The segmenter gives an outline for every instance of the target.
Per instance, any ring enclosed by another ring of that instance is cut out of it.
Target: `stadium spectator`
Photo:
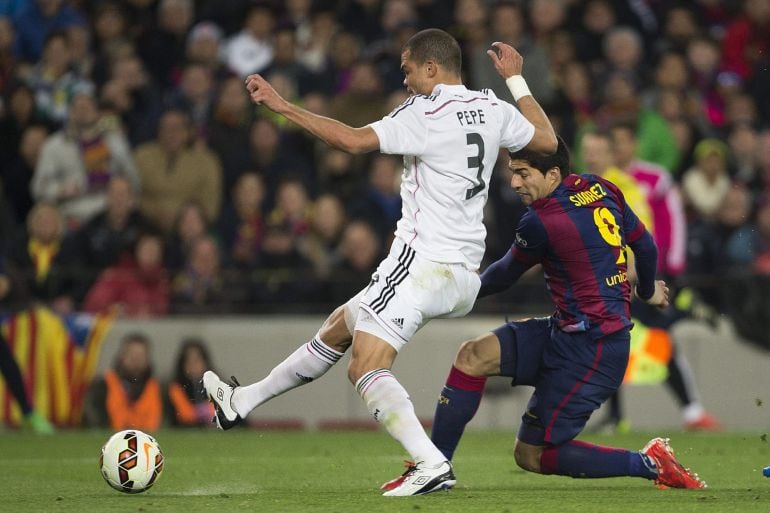
[[[485,40],[471,49],[468,65],[472,84],[477,88],[491,88],[498,97],[510,102],[512,97],[505,84],[504,80],[489,66],[486,51],[494,40],[506,42],[517,48],[527,64],[522,73],[534,95],[547,105],[554,99],[555,89],[548,56],[546,49],[530,35],[526,28],[525,12],[522,5],[514,2],[498,2],[491,8],[488,19],[489,32]]]
[[[526,146],[538,152],[555,152],[555,135],[549,121],[521,78],[522,58],[512,47],[499,43],[488,53],[500,75],[511,77],[514,96],[523,115],[510,104],[464,87],[461,78],[461,51],[457,40],[443,30],[429,29],[414,34],[401,53],[405,87],[416,95],[387,117],[363,128],[353,128],[333,119],[317,116],[286,101],[259,75],[248,76],[247,84],[252,101],[284,115],[332,146],[354,154],[379,150],[407,156],[401,194],[408,200],[389,256],[381,263],[370,285],[332,313],[316,336],[283,361],[263,381],[234,389],[209,370],[204,375],[204,385],[217,410],[217,425],[222,428],[232,427],[253,409],[273,397],[321,377],[352,344],[353,352],[347,374],[370,412],[419,463],[396,488],[385,493],[390,496],[408,496],[452,487],[456,482],[450,464],[424,433],[407,393],[390,371],[398,352],[421,326],[434,317],[458,317],[466,314],[473,306],[478,277],[475,272],[484,253],[482,213],[487,194],[486,189],[500,146],[517,150]],[[470,167],[460,172],[450,163],[448,147],[463,140],[480,153],[469,159],[466,145],[454,158]],[[418,189],[440,191],[441,200],[413,194]],[[414,219],[420,210],[428,238]],[[443,172],[418,172],[422,167]],[[436,280],[419,277],[436,276]]]
[[[731,186],[731,181],[727,171],[728,148],[726,144],[716,139],[704,139],[697,144],[694,149],[695,165],[686,171],[682,179],[682,187],[685,200],[694,210],[695,215],[704,219],[713,219]]]
[[[89,388],[85,411],[85,420],[87,425],[95,427],[106,427],[116,431],[127,429],[137,429],[151,433],[157,431],[161,426],[163,414],[163,398],[160,384],[155,375],[151,357],[150,339],[140,332],[132,332],[123,336],[112,367],[106,370],[103,377],[95,380]]]
[[[144,215],[162,231],[169,232],[180,208],[185,202],[196,201],[202,206],[208,223],[214,223],[219,217],[221,201],[221,165],[215,154],[205,146],[192,145],[192,132],[191,121],[188,115],[181,111],[172,109],[165,112],[160,118],[157,139],[143,144],[136,149],[134,154],[141,181],[140,209]]]
[[[112,113],[119,116],[125,129],[127,136],[133,147],[151,140],[156,134],[158,121],[161,113],[161,95],[142,61],[136,55],[130,54],[115,57],[110,63],[109,79],[102,87],[100,91],[100,99]]]
[[[217,97],[214,103],[212,115],[208,128],[208,143],[210,147],[218,156],[222,164],[223,184],[223,209],[229,204],[234,186],[240,175],[252,165],[252,158],[249,150],[251,126],[254,120],[254,110],[249,108],[247,93],[240,78],[232,76],[223,80],[219,86]]]
[[[69,230],[76,229],[93,216],[105,208],[108,182],[112,176],[121,176],[130,181],[133,187],[138,188],[139,180],[136,167],[127,141],[121,131],[102,126],[96,99],[89,94],[78,94],[73,98],[66,127],[50,136],[44,144],[32,182],[32,192],[36,201],[56,202],[60,207]]]
[[[375,65],[369,61],[361,60],[352,65],[350,71],[349,86],[334,97],[330,104],[330,113],[332,117],[352,126],[363,126],[369,119],[380,118],[386,114],[382,80]]]
[[[767,32],[770,27],[770,4],[763,0],[745,0],[742,5],[742,11],[728,26],[722,42],[722,68],[737,73],[741,78],[746,79],[750,78],[762,58],[770,49],[770,37]]]
[[[59,313],[70,313],[74,307],[71,293],[77,272],[72,266],[72,262],[67,261],[60,250],[64,234],[64,222],[59,210],[55,205],[46,203],[37,203],[32,209],[27,217],[26,230],[12,243],[7,246],[7,271],[12,283],[12,301],[15,306],[23,308],[39,303],[47,304]]]
[[[273,47],[272,34],[275,23],[275,16],[270,6],[266,3],[257,3],[250,6],[243,23],[242,30],[225,42],[223,49],[224,61],[232,72],[243,78],[252,73],[262,72],[270,63],[273,58]]]
[[[276,197],[278,186],[287,173],[299,177],[311,187],[315,182],[315,172],[311,161],[305,153],[288,134],[282,133],[275,121],[261,117],[253,122],[249,135],[249,144],[250,164],[245,169],[253,169],[264,176],[270,200],[267,204],[269,208],[273,206],[272,199]]]
[[[265,187],[263,177],[257,173],[247,171],[240,175],[234,187],[232,202],[227,203],[220,221],[220,228],[227,264],[246,269],[253,269],[259,264],[263,240],[265,235],[265,219],[263,209],[263,205],[265,197]]]
[[[308,233],[298,242],[298,248],[304,257],[312,262],[316,278],[327,279],[337,257],[336,251],[347,223],[345,208],[340,199],[332,194],[323,194],[316,199],[313,204]]]
[[[194,5],[193,0],[162,0],[157,4],[156,23],[145,27],[144,31],[136,41],[138,53],[156,83],[164,90],[168,90],[176,84],[184,61],[187,34],[195,18]],[[147,23],[146,19],[141,22]]]
[[[80,277],[74,295],[81,300],[99,273],[108,267],[115,264],[123,257],[132,252],[140,233],[149,229],[149,224],[136,207],[136,194],[135,185],[124,176],[113,176],[107,185],[105,210],[92,218],[82,227],[67,237],[64,248],[70,261],[79,263],[83,268],[83,273]]]
[[[221,45],[224,35],[222,29],[216,24],[210,21],[201,21],[192,27],[187,37],[186,56],[187,63],[201,65],[208,69],[213,78],[222,78],[226,75],[226,70],[221,59]]]
[[[103,271],[88,292],[84,300],[83,309],[88,312],[96,313],[119,305],[121,314],[130,318],[138,318],[162,316],[169,312],[170,292],[169,276],[163,265],[163,242],[160,235],[146,232],[136,237],[132,254],[124,254],[117,263]]]
[[[195,141],[206,142],[208,129],[214,97],[214,79],[211,70],[202,64],[190,63],[182,69],[179,87],[171,93],[168,102],[169,107],[186,113],[192,122],[192,127]]]
[[[184,268],[174,276],[172,284],[172,311],[176,313],[193,314],[232,313],[237,312],[236,307],[243,308],[246,298],[246,285],[230,274],[223,272],[221,265],[221,257],[220,250],[215,240],[209,236],[204,236],[193,242]]]
[[[212,404],[206,399],[202,384],[202,376],[205,371],[213,367],[211,361],[208,350],[204,342],[198,338],[188,338],[183,340],[175,364],[173,377],[168,387],[168,396],[172,425],[187,427],[202,427],[211,426],[211,420],[215,412]]]
[[[24,61],[31,63],[36,62],[45,51],[46,41],[53,31],[65,29],[71,26],[83,24],[84,20],[80,13],[64,0],[29,0],[18,14],[14,21],[17,35],[15,47],[17,56]]]
[[[352,212],[352,217],[365,219],[375,230],[382,246],[387,247],[390,243],[397,222],[400,217],[402,202],[399,192],[401,167],[397,158],[387,155],[376,155],[372,160],[370,166],[367,186],[362,190],[358,201],[353,201],[349,208]]]
[[[377,233],[370,224],[362,220],[354,220],[345,226],[338,249],[338,261],[331,272],[331,300],[335,302],[341,302],[353,296],[372,279],[372,273],[376,270],[378,262],[382,259],[382,244]]]
[[[192,248],[196,241],[209,234],[209,226],[202,208],[197,202],[192,201],[181,206],[176,218],[172,232],[165,237],[166,247],[164,252],[166,265],[172,272],[177,272],[183,268],[189,257]]]
[[[21,70],[19,76],[34,92],[36,110],[44,120],[60,127],[67,121],[69,108],[78,93],[93,93],[93,85],[84,77],[78,75],[73,69],[72,55],[69,41],[65,32],[59,31],[53,31],[46,39],[42,57],[30,70]]]

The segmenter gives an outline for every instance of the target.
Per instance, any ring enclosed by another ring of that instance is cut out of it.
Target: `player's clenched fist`
[[[245,82],[246,87],[253,102],[257,104],[262,104],[275,112],[279,109],[284,100],[264,78],[258,74],[248,75]]]
[[[521,75],[523,66],[523,57],[510,45],[500,42],[493,42],[487,53],[490,57],[497,72],[504,80],[515,75]]]

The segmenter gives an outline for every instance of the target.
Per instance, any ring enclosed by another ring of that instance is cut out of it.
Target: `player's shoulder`
[[[404,113],[416,113],[423,114],[427,106],[435,104],[439,96],[438,94],[429,95],[415,94],[412,95],[394,109],[388,116],[392,118]]]
[[[523,248],[534,247],[543,243],[546,237],[545,228],[536,208],[531,207],[526,209],[519,221],[515,235],[515,241],[516,245]]]

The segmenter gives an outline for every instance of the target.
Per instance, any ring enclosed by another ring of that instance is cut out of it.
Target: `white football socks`
[[[269,375],[262,380],[248,386],[237,388],[232,397],[231,403],[234,410],[243,418],[253,409],[273,398],[299,386],[309,383],[325,374],[344,354],[332,349],[321,341],[317,334],[311,341],[301,346],[283,361],[273,368]]]
[[[362,376],[355,384],[356,389],[364,400],[369,411],[374,417],[388,432],[393,438],[399,441],[415,462],[421,462],[430,467],[438,465],[446,461],[446,457],[437,449],[425,432],[414,411],[413,405],[405,389],[387,369],[376,369]]]

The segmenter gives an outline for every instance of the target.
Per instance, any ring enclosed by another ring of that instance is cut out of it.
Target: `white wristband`
[[[505,82],[511,93],[515,101],[517,101],[521,98],[525,96],[532,95],[523,76],[519,75],[514,75],[505,80]]]

